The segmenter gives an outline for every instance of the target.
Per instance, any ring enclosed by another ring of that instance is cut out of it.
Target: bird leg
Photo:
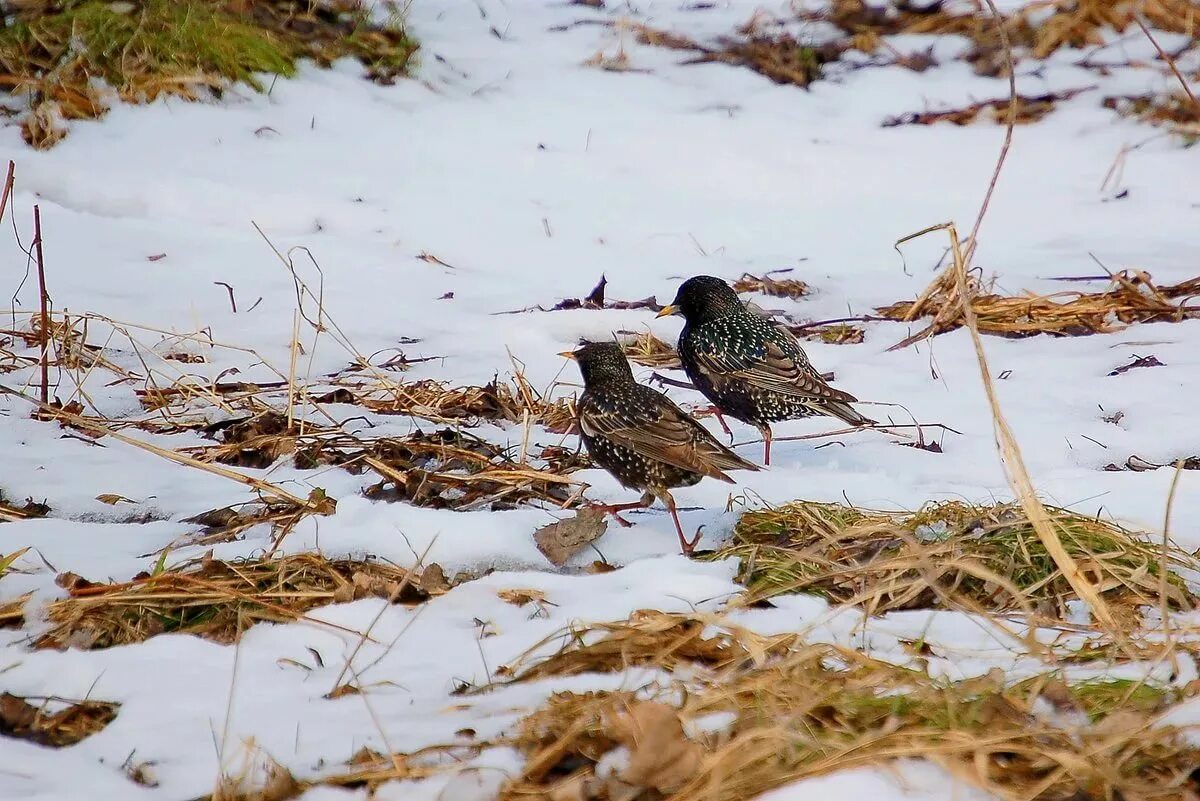
[[[589,508],[611,516],[623,527],[630,528],[633,524],[621,517],[618,512],[634,509],[642,509],[646,508],[652,504],[654,500],[654,496],[647,492],[639,501],[620,504],[600,504],[592,502],[588,503]]]
[[[676,506],[673,498],[669,492],[664,491],[660,496],[671,515],[679,538],[682,553],[686,556],[691,557],[697,544],[700,539],[702,526],[698,529],[693,539],[689,542],[685,537],[677,512]]]
[[[733,433],[726,423],[724,417],[718,409],[714,406],[712,410],[725,434],[729,437],[730,442],[732,443],[734,439]]]
[[[733,441],[733,433],[725,421],[724,417],[719,408],[714,405],[707,406],[709,407],[695,409],[698,412],[705,412],[714,415],[719,423],[725,434],[729,437],[731,442]]]
[[[773,434],[769,425],[764,425],[759,428],[762,433],[764,441],[764,466],[769,466],[770,464],[771,447]]]

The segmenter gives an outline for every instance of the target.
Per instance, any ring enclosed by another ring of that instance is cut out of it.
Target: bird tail
[[[823,414],[837,418],[853,426],[867,426],[876,425],[877,421],[867,418],[855,410],[849,403],[840,401],[827,401],[820,404],[818,408]]]

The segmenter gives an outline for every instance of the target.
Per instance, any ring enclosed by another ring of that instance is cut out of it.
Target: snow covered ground
[[[933,277],[946,242],[936,233],[894,251],[896,239],[945,220],[970,229],[1004,134],[1001,125],[879,127],[885,116],[1006,95],[1007,85],[953,61],[921,74],[895,68],[857,70],[803,91],[728,65],[681,65],[684,54],[638,44],[629,32],[575,21],[631,19],[701,39],[728,33],[758,9],[785,14],[787,3],[720,2],[708,9],[661,1],[609,11],[535,0],[416,0],[409,20],[423,47],[417,79],[382,88],[362,80],[353,62],[276,82],[268,95],[230,91],[221,103],[118,106],[101,122],[74,124],[66,141],[46,153],[26,149],[15,125],[0,130],[0,155],[18,162],[13,208],[24,243],[32,204],[41,204],[48,286],[56,307],[184,334],[202,329],[243,350],[205,349],[206,363],[177,365],[191,374],[257,381],[289,366],[296,299],[292,278],[253,225],[279,249],[306,246],[321,266],[324,309],[364,355],[398,347],[416,363],[405,377],[482,384],[520,360],[532,385],[570,394],[578,374],[557,355],[581,338],[646,328],[673,342],[680,322],[640,311],[496,313],[583,295],[604,273],[610,298],[669,300],[682,277],[791,269],[816,290],[804,299],[755,298],[764,307],[815,320],[855,315],[918,294]],[[595,576],[553,569],[530,536],[555,517],[546,510],[445,512],[361,498],[369,477],[281,464],[256,474],[303,497],[317,486],[339,502],[335,516],[307,518],[284,542],[284,550],[379,556],[410,566],[420,554],[454,572],[497,570],[414,609],[388,607],[372,635],[379,641],[358,654],[370,696],[325,699],[357,638],[313,623],[254,627],[235,648],[176,634],[98,652],[29,650],[44,621],[0,633],[0,689],[22,696],[90,697],[122,703],[119,718],[98,735],[60,751],[0,737],[0,796],[17,799],[190,799],[206,793],[250,740],[300,778],[323,775],[365,746],[398,753],[450,742],[467,727],[484,740],[503,731],[555,690],[640,686],[663,678],[638,672],[535,683],[465,700],[449,695],[458,682],[477,683],[571,621],[618,620],[639,609],[718,611],[737,590],[732,563],[696,563],[679,556],[671,519],[657,506],[595,544],[620,570]],[[1094,86],[1036,124],[1019,128],[974,260],[1003,293],[1062,291],[1051,278],[1141,267],[1163,284],[1199,273],[1200,152],[1100,107],[1101,95],[1168,89],[1172,78],[1151,70],[1116,69],[1107,78],[1071,65],[1075,51],[1017,79],[1028,93]],[[1117,334],[1066,339],[985,340],[1003,406],[1046,501],[1160,531],[1172,471],[1102,472],[1134,454],[1159,464],[1200,453],[1191,400],[1200,390],[1200,323],[1137,325]],[[253,498],[244,486],[112,441],[93,447],[29,416],[22,402],[0,395],[0,488],[7,498],[46,500],[50,518],[0,525],[0,555],[32,546],[0,584],[0,602],[33,590],[36,604],[62,596],[54,575],[67,570],[94,580],[125,580],[155,565],[155,552],[196,528],[185,517]],[[970,342],[961,330],[895,353],[885,350],[915,328],[876,322],[861,345],[805,344],[814,363],[863,400],[904,404],[919,419],[955,427],[933,454],[868,431],[817,450],[812,441],[778,443],[770,471],[737,477],[749,503],[847,499],[866,508],[915,508],[928,500],[1009,498]],[[981,675],[997,665],[1019,676],[1037,670],[966,614],[904,614],[865,623],[799,597],[739,621],[765,631],[798,631],[902,661],[899,639],[924,632],[946,676]],[[772,798],[960,799],[981,797],[931,765],[905,763],[899,771],[862,769],[772,792]],[[495,748],[471,759],[480,794],[450,774],[383,787],[381,799],[484,799],[490,778],[520,768],[517,753]],[[732,526],[728,486],[708,482],[677,493],[686,528],[706,524],[703,548],[718,544]],[[1200,549],[1200,476],[1183,473],[1171,533],[1186,550]],[[117,419],[140,411],[131,388],[94,373],[84,385],[100,413]],[[6,243],[0,280],[18,310],[37,307],[23,252]],[[330,337],[305,334],[300,375],[324,376],[351,359]],[[324,607],[310,616],[361,631],[378,614],[381,600]],[[262,553],[272,536],[265,525],[215,549],[219,559]],[[537,588],[553,603],[542,617],[496,599],[503,588]],[[630,500],[605,473],[580,473],[594,499]],[[1152,46],[1137,34],[1112,45],[1114,58],[1150,57]],[[1126,156],[1120,187],[1099,188],[1122,147],[1147,142]],[[132,784],[121,765],[150,762],[155,788]],[[605,71],[583,62],[624,50],[629,70]],[[1107,375],[1136,355],[1155,355],[1164,366]],[[485,426],[489,440],[520,445],[522,427]],[[818,432],[829,425],[819,420],[779,425],[777,436]],[[905,37],[897,48],[954,48],[954,41]],[[159,353],[198,346],[142,332]],[[141,436],[167,448],[203,442],[195,436]],[[310,791],[309,800],[366,797],[327,788]],[[373,417],[403,434],[420,422]],[[53,377],[63,401],[75,391],[66,374]],[[201,555],[203,547],[171,551],[172,563]],[[3,376],[9,386],[35,381],[25,370]],[[298,258],[304,279],[317,286],[318,270]],[[96,498],[108,493],[135,501],[114,506]]]

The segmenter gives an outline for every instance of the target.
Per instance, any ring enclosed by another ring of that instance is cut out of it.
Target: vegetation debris
[[[388,85],[407,72],[417,47],[398,18],[381,24],[365,4],[335,0],[307,4],[296,0],[140,0],[118,3],[101,0],[71,0],[61,3],[23,3],[12,23],[0,30],[0,83],[27,102],[22,128],[27,142],[37,148],[51,147],[65,136],[67,121],[99,118],[108,110],[111,95],[124,102],[145,103],[167,94],[193,101],[219,95],[238,82],[265,92],[262,75],[291,77],[299,59],[311,59],[324,67],[345,56],[359,59],[371,80]]]
[[[405,569],[369,560],[329,559],[313,552],[293,555],[228,562],[207,558],[114,584],[92,583],[68,573],[59,577],[59,584],[69,591],[67,598],[51,603],[46,611],[52,628],[37,640],[34,647],[99,649],[144,641],[157,634],[171,632],[191,634],[222,643],[235,642],[248,627],[259,622],[294,622],[315,607],[370,597],[386,599],[393,603],[418,604],[430,595]]]
[[[837,603],[855,604],[872,615],[900,609],[953,608],[999,612],[1021,610],[1063,619],[1076,596],[1018,504],[974,505],[956,501],[929,504],[914,513],[882,512],[838,504],[799,501],[782,507],[747,511],[737,523],[732,543],[711,555],[713,559],[737,557],[742,561],[738,578],[754,601],[784,593],[815,592]],[[1166,581],[1162,581],[1163,547],[1148,538],[1101,519],[1048,507],[1052,523],[1064,547],[1111,605],[1130,609],[1130,626],[1137,627],[1139,607],[1166,604],[1178,609],[1191,609],[1197,600],[1174,570],[1200,567],[1194,557],[1172,546],[1168,551]]]
[[[65,701],[55,698],[37,699],[41,705],[30,704],[28,699],[3,692],[0,696],[0,736],[29,741],[44,746],[59,748],[75,744],[102,730],[116,718],[119,706],[113,703],[87,700],[83,701]]]

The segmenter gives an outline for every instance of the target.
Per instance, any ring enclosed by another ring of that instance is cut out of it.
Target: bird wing
[[[603,407],[595,403],[581,403],[578,414],[580,427],[588,436],[599,436],[648,458],[710,477],[734,483],[722,470],[733,469],[759,470],[757,466],[743,459],[721,444],[702,426],[686,414],[665,396],[647,387],[640,387],[648,394],[643,397],[648,401],[635,409],[625,408],[618,410]]]
[[[826,403],[832,402],[836,404],[857,402],[857,397],[829,386],[811,365],[803,351],[795,342],[781,343],[773,337],[767,337],[763,351],[748,355],[710,349],[697,349],[695,356],[700,368],[718,385],[729,380],[740,380],[762,389],[789,396]],[[790,334],[780,334],[790,338]]]

